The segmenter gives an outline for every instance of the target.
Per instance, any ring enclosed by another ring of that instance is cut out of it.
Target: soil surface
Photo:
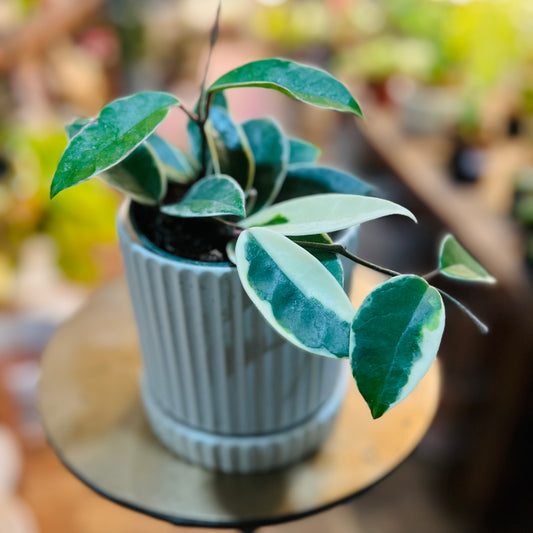
[[[157,247],[172,255],[187,259],[206,262],[229,262],[226,252],[226,245],[233,235],[231,228],[220,223],[210,218],[182,218],[169,216],[161,212],[157,206],[147,206],[132,202],[131,213],[136,229],[152,242]]]

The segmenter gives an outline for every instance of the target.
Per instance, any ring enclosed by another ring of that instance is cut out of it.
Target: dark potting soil
[[[184,218],[174,217],[164,214],[155,206],[147,206],[132,202],[131,213],[136,229],[157,247],[172,255],[187,259],[206,262],[229,262],[226,252],[226,245],[232,236],[231,228],[209,218]]]

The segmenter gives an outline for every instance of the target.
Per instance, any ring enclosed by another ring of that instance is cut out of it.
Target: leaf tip
[[[371,405],[369,404],[370,409],[372,418],[375,420],[379,418],[385,414],[388,410],[388,409],[389,408],[382,404],[373,404]]]

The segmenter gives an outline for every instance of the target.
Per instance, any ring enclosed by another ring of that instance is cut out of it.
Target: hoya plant
[[[200,228],[207,242],[215,232],[224,249],[214,260],[234,262],[246,293],[272,327],[289,341],[311,353],[327,357],[349,359],[356,384],[376,419],[406,397],[425,374],[436,356],[444,329],[445,315],[442,295],[459,305],[483,331],[487,329],[468,309],[428,281],[437,273],[458,279],[490,283],[494,280],[451,235],[442,242],[437,270],[425,276],[401,274],[367,262],[333,241],[329,234],[384,216],[398,215],[416,219],[408,210],[390,201],[370,196],[370,186],[345,172],[317,164],[319,149],[300,139],[288,137],[270,117],[236,123],[229,113],[224,91],[241,87],[260,87],[274,90],[307,104],[362,117],[361,109],[347,88],[331,75],[319,69],[284,59],[269,59],[252,62],[230,71],[207,87],[205,77],[195,109],[189,109],[171,93],[144,92],[110,102],[94,119],[79,119],[67,127],[69,142],[60,160],[51,185],[51,197],[65,189],[96,176],[131,198],[134,206],[146,206],[155,225],[164,219],[167,233],[181,234],[184,220],[190,228]],[[339,255],[385,274],[391,278],[375,288],[356,311],[343,288],[343,271]],[[190,153],[182,152],[154,132],[174,106],[187,113]],[[219,30],[216,22],[211,37],[211,50]],[[343,194],[331,193],[332,185],[342,186]]]

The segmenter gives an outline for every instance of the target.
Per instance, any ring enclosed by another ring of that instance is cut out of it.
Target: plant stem
[[[432,271],[431,271],[426,274],[421,276],[421,277],[427,281],[435,277],[440,273],[440,269],[436,269]]]
[[[393,277],[401,275],[399,272],[374,264],[351,253],[347,250],[345,246],[337,244],[316,243],[303,241],[293,241],[301,246],[309,250],[321,251],[339,254],[355,262],[380,273]]]
[[[181,103],[179,103],[178,106],[190,119],[191,120],[197,124],[199,124],[200,120],[200,116],[195,113],[191,111],[187,108]]]
[[[219,222],[232,228],[237,228],[241,230],[242,232],[242,228],[237,224],[229,221],[221,217],[216,216],[210,217],[218,222]]]
[[[490,330],[476,315],[460,302],[442,289],[435,287],[441,294],[443,296],[453,303],[467,315],[476,325],[481,332],[481,333],[485,334]]]

